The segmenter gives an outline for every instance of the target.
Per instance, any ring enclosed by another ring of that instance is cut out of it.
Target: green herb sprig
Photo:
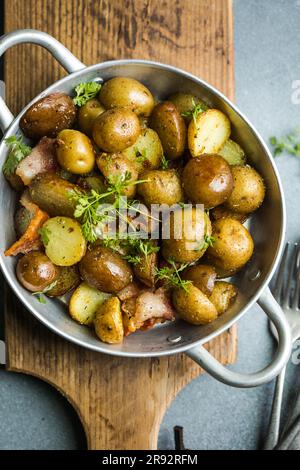
[[[281,155],[279,154],[286,153],[299,157],[300,157],[300,129],[298,128],[283,138],[279,140],[277,137],[273,136],[269,139],[270,143],[273,147],[274,156]]]
[[[165,156],[164,153],[161,158],[161,168],[165,170],[169,168],[169,162]]]
[[[208,109],[208,107],[203,103],[196,103],[194,99],[192,99],[193,109],[190,111],[185,112],[181,113],[182,117],[191,118],[192,118],[196,126],[198,115],[202,113]]]
[[[5,141],[9,149],[9,153],[7,158],[3,166],[3,171],[6,176],[12,175],[15,171],[20,162],[32,152],[32,148],[23,143],[23,136],[17,136],[13,135],[13,136],[6,138]]]
[[[155,268],[155,276],[157,280],[162,280],[171,287],[181,288],[188,292],[191,281],[187,280],[183,280],[180,275],[180,272],[184,270],[188,265],[188,263],[182,264],[177,268],[175,261],[169,258],[168,262],[172,267],[165,266],[161,268]]]
[[[83,106],[85,103],[91,99],[96,97],[96,96],[99,92],[101,88],[101,84],[100,84],[96,82],[87,82],[85,83],[81,83],[75,87],[75,91],[76,95],[73,99],[74,104],[78,106],[79,107]]]

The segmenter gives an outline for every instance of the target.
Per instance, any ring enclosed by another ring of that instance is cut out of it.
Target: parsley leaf
[[[14,135],[5,139],[5,143],[6,143],[9,149],[8,156],[3,166],[3,171],[6,176],[12,175],[15,171],[20,162],[32,152],[32,148],[28,146],[23,143],[23,137],[21,136],[18,137]]]
[[[75,87],[76,96],[73,99],[74,104],[78,106],[79,107],[83,106],[86,102],[95,97],[99,92],[101,88],[101,84],[100,84],[96,82],[88,82],[84,83],[81,83]]]
[[[175,262],[171,259],[169,259],[168,262],[172,267],[165,266],[161,268],[155,268],[155,275],[158,280],[162,280],[166,282],[166,284],[172,287],[176,287],[181,288],[188,292],[189,286],[192,282],[188,280],[183,280],[180,275],[180,272],[185,269],[188,265],[188,263],[182,264],[178,267],[177,267]]]
[[[275,156],[285,153],[299,157],[300,157],[300,129],[295,129],[295,130],[283,138],[281,140],[274,136],[270,137],[269,142],[274,147],[273,151]]]

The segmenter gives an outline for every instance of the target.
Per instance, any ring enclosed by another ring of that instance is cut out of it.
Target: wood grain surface
[[[155,60],[178,66],[203,78],[224,92],[230,99],[234,99],[232,4],[229,0],[27,0],[6,0],[5,5],[5,32],[21,28],[34,28],[48,32],[57,38],[87,65],[111,59],[138,58]],[[167,408],[178,392],[191,380],[200,374],[201,369],[184,355],[147,359],[129,359],[106,356],[72,345],[49,331],[35,320],[13,297],[7,288],[5,300],[5,326],[8,362],[7,369],[34,375],[54,385],[72,403],[82,421],[90,449],[156,449],[160,422]],[[8,104],[14,113],[18,112],[30,99],[65,73],[47,52],[34,45],[21,45],[7,52],[5,58],[5,77]],[[224,364],[233,363],[236,357],[237,341],[236,328],[234,327],[207,345],[212,354]]]

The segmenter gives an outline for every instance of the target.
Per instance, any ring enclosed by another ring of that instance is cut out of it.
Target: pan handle
[[[47,49],[52,54],[68,73],[72,73],[85,68],[85,65],[80,61],[62,44],[53,37],[47,33],[32,29],[25,29],[11,32],[4,35],[0,38],[0,58],[6,50],[18,44],[25,43],[31,43],[39,45]],[[3,98],[0,98],[0,127],[3,133],[5,132],[13,120],[14,117],[7,106]]]
[[[190,349],[185,353],[196,362],[211,375],[218,380],[228,385],[243,388],[258,386],[270,381],[277,376],[288,361],[291,353],[291,334],[289,325],[280,307],[274,298],[269,288],[267,287],[257,302],[259,304],[276,328],[278,335],[278,346],[273,362],[258,372],[248,374],[244,374],[230,370],[222,365],[202,346]]]

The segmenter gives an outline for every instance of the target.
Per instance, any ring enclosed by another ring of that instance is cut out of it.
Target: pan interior
[[[48,88],[37,98],[54,91],[61,91],[71,94],[74,87],[81,81],[89,81],[98,78],[106,80],[114,76],[126,76],[138,79],[149,87],[155,96],[161,100],[165,99],[172,93],[177,91],[194,93],[215,107],[226,113],[232,122],[232,136],[245,150],[249,163],[254,165],[264,178],[267,190],[264,204],[251,218],[248,224],[255,243],[255,254],[245,269],[233,279],[239,290],[238,298],[234,305],[223,315],[210,325],[196,327],[180,321],[171,322],[144,332],[138,332],[126,338],[122,345],[110,345],[102,343],[96,338],[92,329],[78,325],[68,315],[66,305],[60,301],[47,299],[46,305],[38,303],[37,299],[19,285],[15,276],[15,258],[4,258],[3,252],[16,238],[13,221],[16,201],[16,195],[7,183],[1,171],[0,216],[0,224],[2,228],[2,235],[0,241],[1,265],[7,280],[26,307],[41,321],[57,333],[78,344],[104,353],[132,356],[151,356],[168,354],[183,351],[198,343],[204,343],[226,329],[240,317],[258,297],[261,291],[270,279],[282,247],[284,226],[284,205],[278,176],[270,155],[264,143],[254,129],[232,104],[223,96],[211,87],[195,77],[174,68],[158,64],[141,61],[115,61],[89,67],[65,78]],[[8,131],[6,136],[18,133],[19,115]],[[2,162],[4,162],[7,152],[6,145],[2,142],[0,149]]]

